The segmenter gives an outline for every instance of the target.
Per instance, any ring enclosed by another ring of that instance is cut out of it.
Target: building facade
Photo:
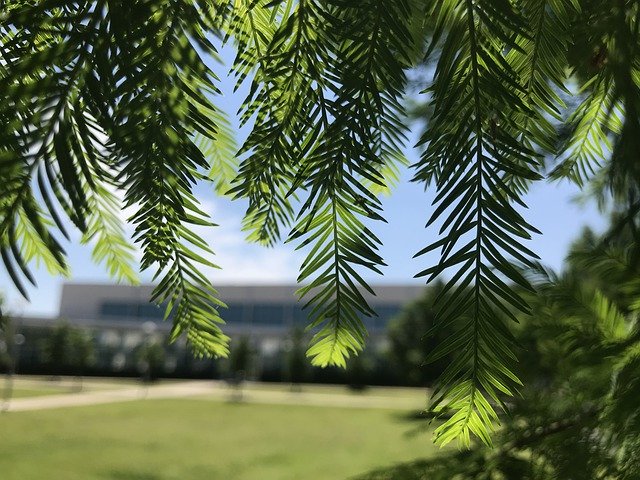
[[[164,343],[171,328],[171,320],[164,321],[164,308],[150,303],[153,285],[129,286],[124,285],[68,283],[63,285],[58,316],[52,319],[17,318],[22,329],[47,329],[62,321],[91,331],[96,351],[96,369],[131,375],[137,369],[136,350],[142,345],[151,341]],[[216,287],[220,297],[229,308],[219,310],[226,323],[222,328],[233,341],[243,337],[250,342],[258,360],[258,374],[278,367],[282,355],[289,347],[292,332],[305,329],[308,323],[307,314],[295,294],[297,287],[289,285],[269,286],[227,286]],[[369,333],[368,348],[379,352],[385,348],[385,332],[388,322],[408,303],[416,299],[423,292],[424,286],[376,286],[376,296],[366,295],[367,299],[379,315],[374,318],[362,318]],[[213,367],[210,360],[193,358],[182,339],[165,347],[164,375],[208,376]],[[28,341],[23,348],[24,362],[37,362],[37,344]]]

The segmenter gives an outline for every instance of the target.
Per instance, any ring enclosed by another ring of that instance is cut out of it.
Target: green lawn
[[[79,380],[74,377],[64,377],[63,379],[53,380],[47,377],[35,376],[15,376],[13,382],[12,397],[13,399],[51,395],[68,394],[76,394],[80,385]],[[85,377],[82,381],[82,392],[86,392],[112,390],[134,387],[139,385],[138,379],[108,379],[89,377]],[[6,384],[5,380],[0,378],[0,399],[2,399],[5,393]]]
[[[405,433],[417,425],[404,420],[401,413],[382,410],[223,403],[204,400],[150,400],[97,406],[26,412],[17,412],[0,415],[0,479],[5,480],[218,480],[338,480],[379,467],[426,456],[435,452],[429,435],[408,437]]]
[[[36,380],[25,377],[14,377],[13,384],[11,391],[11,397],[16,399],[21,398],[42,396],[73,393],[71,385],[37,379]],[[4,398],[8,384],[3,377],[0,381],[0,398]]]
[[[22,398],[31,397],[52,395],[59,394],[64,394],[69,393],[69,389],[42,388],[23,388],[19,387],[12,390],[12,398]]]
[[[408,399],[418,399],[419,403],[426,406],[427,400],[427,389],[414,387],[385,387],[375,386],[367,387],[363,390],[355,390],[343,385],[307,384],[303,384],[300,391],[314,393],[337,394],[344,394],[352,396],[356,396],[371,395],[379,397],[388,397]],[[248,391],[254,390],[265,391],[281,391],[290,392],[292,388],[291,384],[283,383],[246,382],[243,387]]]

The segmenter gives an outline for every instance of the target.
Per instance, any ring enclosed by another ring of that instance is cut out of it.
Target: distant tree
[[[87,368],[95,364],[96,359],[94,343],[92,337],[84,330],[77,328],[71,329],[70,348],[68,360],[78,380],[78,390],[82,392],[83,386],[83,377]]]
[[[233,388],[232,400],[237,401],[241,401],[243,397],[243,385],[251,368],[253,367],[254,353],[249,337],[243,336],[237,340],[231,350],[228,361],[228,370],[230,375],[228,379]]]
[[[5,313],[3,308],[4,298],[0,293],[0,367],[7,370],[8,373],[10,370],[11,357],[9,336],[10,336],[9,330],[12,330],[10,318]]]
[[[51,331],[47,337],[43,339],[42,344],[43,356],[49,367],[50,372],[54,378],[58,378],[62,373],[68,373],[68,369],[71,365],[72,345],[74,335],[72,326],[66,322],[62,322],[53,327]]]
[[[291,384],[291,389],[299,391],[301,388],[300,384],[306,380],[308,372],[308,362],[306,356],[306,347],[304,339],[304,330],[295,327],[291,332],[289,338],[289,347],[285,354],[285,377]]]
[[[15,373],[16,364],[17,348],[15,340],[15,332],[14,325],[11,318],[3,309],[4,298],[0,294],[0,365],[5,371],[5,383],[3,391],[3,404],[2,409],[7,409],[13,395],[13,381]]]
[[[147,383],[152,382],[159,379],[163,368],[165,357],[165,351],[163,346],[160,342],[152,340],[143,342],[136,350],[135,355],[143,381]]]
[[[82,390],[83,384],[82,379],[86,368],[95,363],[95,354],[93,341],[90,335],[82,329],[71,325],[65,321],[56,325],[42,343],[43,356],[48,364],[51,372],[54,378],[58,377],[62,374],[75,374],[79,380],[77,389]]]
[[[437,348],[446,338],[454,333],[455,329],[451,326],[443,328],[436,328],[437,315],[436,298],[443,289],[444,285],[440,283],[427,288],[419,299],[404,307],[389,323],[387,329],[387,337],[389,341],[389,347],[388,354],[395,374],[403,384],[414,386],[430,386],[436,381],[454,357],[454,353],[448,353],[438,360],[431,362],[427,361]]]
[[[346,377],[347,385],[350,389],[359,391],[364,390],[367,388],[371,381],[374,368],[374,362],[369,353],[365,350],[364,352],[351,360],[348,364],[346,370]]]

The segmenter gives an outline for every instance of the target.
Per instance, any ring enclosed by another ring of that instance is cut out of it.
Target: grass
[[[69,393],[68,389],[42,388],[14,388],[12,391],[12,398],[20,398],[35,397],[59,394]]]
[[[367,387],[362,390],[355,390],[343,385],[319,384],[305,384],[301,386],[301,391],[313,393],[342,394],[357,396],[372,395],[383,397],[387,397],[411,399],[417,399],[421,402],[426,404],[427,392],[426,388],[404,387],[379,387],[381,386]],[[249,391],[253,390],[270,391],[291,391],[291,384],[287,383],[261,383],[245,382],[244,388]]]
[[[80,379],[73,377],[64,377],[60,379],[51,379],[50,377],[32,376],[16,376],[13,381],[12,398],[22,398],[64,394],[76,394],[80,385]],[[82,391],[86,392],[112,390],[127,388],[139,385],[138,379],[108,379],[89,377],[85,377],[82,381]],[[0,379],[0,399],[5,394],[6,382],[4,379]]]
[[[407,437],[406,432],[416,426],[403,419],[402,412],[385,410],[226,403],[201,400],[153,400],[66,409],[8,413],[0,416],[0,473],[3,480],[200,480],[294,480],[340,480],[376,468],[431,455],[434,450],[429,435]]]
[[[73,393],[71,386],[64,383],[47,381],[39,379],[35,380],[27,377],[14,377],[13,382],[13,386],[11,389],[11,398],[20,398],[35,397],[51,395]],[[3,377],[0,381],[0,399],[5,397],[8,385],[6,378]]]

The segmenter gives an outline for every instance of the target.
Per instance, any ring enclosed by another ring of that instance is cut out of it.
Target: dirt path
[[[307,392],[303,391],[299,392],[271,390],[257,390],[249,388],[242,392],[242,401],[250,403],[293,405],[305,405],[323,407],[368,408],[404,410],[420,410],[426,407],[426,395],[404,396],[393,397],[388,395],[384,396],[373,393],[350,393],[346,391],[342,393]],[[204,400],[211,399],[230,399],[232,394],[229,390],[222,392],[211,393],[205,397],[198,397]]]
[[[12,411],[22,411],[50,409],[131,401],[147,398],[179,398],[205,394],[211,391],[211,382],[181,382],[176,384],[156,385],[148,387],[142,386],[128,387],[108,390],[58,394],[26,398],[19,398],[13,399],[5,410]]]
[[[240,401],[250,403],[291,405],[305,405],[323,407],[368,408],[407,410],[420,410],[426,406],[426,393],[418,390],[409,394],[405,392],[397,395],[389,394],[384,395],[376,394],[375,389],[368,393],[359,394],[346,391],[340,392],[304,391],[297,392],[284,389],[270,389],[263,385],[249,384],[240,391],[232,389],[222,382],[204,381],[186,381],[147,386],[127,386],[114,389],[58,394],[34,397],[13,399],[4,409],[13,412],[85,406],[149,399],[191,398],[206,401]]]

